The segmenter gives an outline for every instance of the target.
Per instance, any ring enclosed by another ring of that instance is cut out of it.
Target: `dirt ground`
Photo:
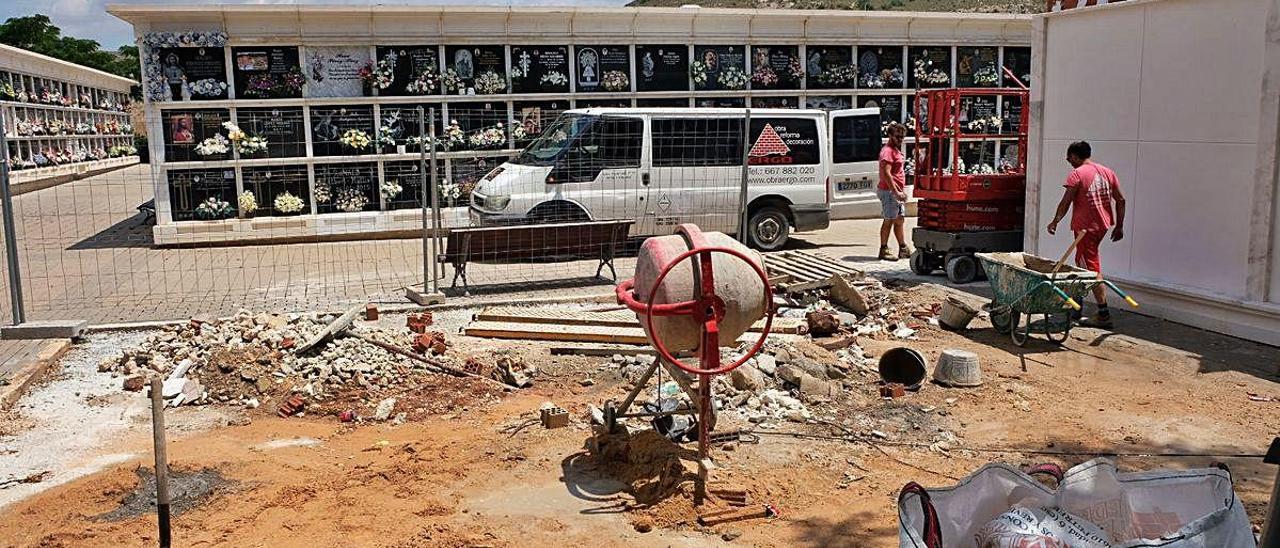
[[[1063,348],[1039,340],[1019,349],[981,318],[960,334],[924,326],[912,342],[864,335],[858,342],[873,357],[897,345],[914,347],[933,363],[944,348],[965,348],[981,355],[984,386],[952,390],[931,384],[898,400],[880,400],[873,379],[856,375],[828,414],[843,425],[875,420],[884,436],[874,445],[818,438],[841,433],[826,424],[786,423],[714,451],[713,481],[749,491],[750,509],[775,504],[782,515],[704,526],[697,524],[687,475],[663,476],[690,448],[652,440],[631,446],[631,467],[607,463],[588,453],[588,406],[624,397],[627,386],[608,358],[550,356],[545,343],[521,343],[519,351],[540,370],[533,387],[492,397],[458,398],[472,381],[451,380],[438,408],[427,402],[405,423],[344,424],[326,413],[279,419],[269,404],[254,410],[216,406],[173,409],[169,455],[174,471],[218,480],[204,483],[174,521],[174,544],[180,546],[649,546],[897,546],[897,491],[910,480],[929,486],[947,486],[988,462],[1077,464],[1111,452],[1122,470],[1205,467],[1214,460],[1228,463],[1251,520],[1260,525],[1276,471],[1258,458],[1129,456],[1156,453],[1261,454],[1280,427],[1280,387],[1275,376],[1280,350],[1159,321],[1124,314],[1117,334],[1078,328]],[[139,417],[117,425],[104,437],[63,458],[69,468],[109,455],[126,455],[49,486],[28,486],[22,497],[0,500],[0,544],[8,546],[154,546],[157,525],[153,514],[121,511],[136,506],[140,467],[151,467],[149,422]],[[85,394],[89,406],[138,417],[141,395],[121,393],[105,397]],[[571,427],[547,431],[533,421],[545,401],[570,410]],[[961,439],[945,452],[914,444],[920,432],[950,430]],[[513,343],[454,336],[454,349],[482,356]],[[924,304],[940,301],[943,291],[931,285],[903,289],[905,295]],[[8,433],[21,439],[24,428],[39,429],[39,421],[23,421],[20,408]],[[651,500],[623,493],[649,479]],[[725,414],[718,429],[753,428]],[[465,316],[466,310],[437,314]]]

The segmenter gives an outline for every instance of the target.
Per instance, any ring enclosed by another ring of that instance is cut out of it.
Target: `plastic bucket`
[[[941,306],[939,322],[942,326],[954,330],[960,330],[965,329],[978,312],[973,307],[954,297],[949,297]]]
[[[899,383],[912,390],[919,388],[927,374],[925,358],[918,352],[912,349],[904,347],[898,347],[885,352],[880,358],[878,368],[881,379],[886,383]]]
[[[943,351],[934,370],[933,380],[941,385],[955,387],[975,387],[983,384],[978,354],[962,350],[954,349],[948,349]]]

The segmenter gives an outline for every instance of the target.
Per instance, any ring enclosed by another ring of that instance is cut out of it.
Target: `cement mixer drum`
[[[724,318],[719,324],[721,346],[728,347],[737,346],[737,341],[748,329],[765,315],[768,304],[765,299],[766,292],[761,279],[752,265],[728,255],[718,255],[712,259],[715,293],[724,303]],[[683,234],[648,238],[642,245],[638,254],[634,284],[635,299],[640,302],[647,302],[656,279],[666,267],[681,254],[691,249],[689,241]],[[649,332],[644,314],[637,313],[649,339],[659,337],[671,352],[693,351],[698,348],[702,325],[689,315],[654,317],[653,327],[656,333]],[[655,304],[668,304],[696,300],[700,281],[698,260],[695,256],[670,272],[656,291]],[[750,258],[763,271],[762,257],[736,240],[720,232],[701,233],[705,245],[735,250]]]

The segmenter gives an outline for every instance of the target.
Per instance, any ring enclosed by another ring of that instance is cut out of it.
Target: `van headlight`
[[[509,204],[511,199],[510,195],[496,195],[492,196],[488,196],[484,198],[484,210],[500,211],[506,209]]]

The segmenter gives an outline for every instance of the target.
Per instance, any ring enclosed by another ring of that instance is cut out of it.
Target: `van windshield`
[[[529,145],[512,161],[516,164],[531,166],[549,166],[554,164],[557,158],[597,120],[599,116],[575,114],[563,114],[554,121],[549,127],[545,128],[539,137]]]

